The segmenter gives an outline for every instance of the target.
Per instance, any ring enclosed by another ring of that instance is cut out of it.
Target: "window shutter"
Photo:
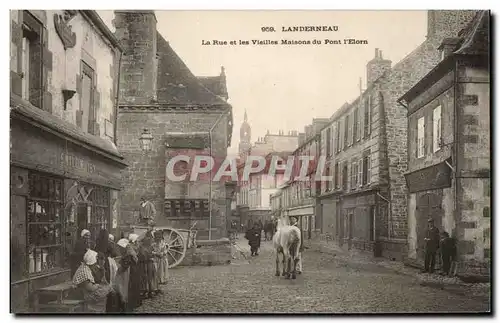
[[[365,134],[364,127],[365,123],[364,116],[365,106],[364,108],[363,104],[360,104],[358,116],[359,122],[359,137],[361,138],[365,138]]]
[[[370,95],[368,98],[367,110],[368,108],[368,128],[367,126],[368,135],[372,134],[371,133],[371,126],[372,108],[372,99]]]
[[[362,181],[363,173],[363,160],[362,158],[358,160],[358,185],[360,188],[363,184],[363,179]]]
[[[372,157],[370,153],[367,157],[367,184],[370,184],[371,182],[371,159]]]

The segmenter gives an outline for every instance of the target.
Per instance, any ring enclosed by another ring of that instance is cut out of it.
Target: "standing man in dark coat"
[[[245,236],[245,237],[249,242],[249,244],[251,248],[251,256],[257,256],[258,254],[258,249],[260,248],[261,240],[261,233],[262,231],[258,223],[254,223],[254,225],[252,229],[248,230]]]
[[[156,211],[155,207],[153,203],[146,199],[146,197],[142,197],[141,200],[139,211],[140,215],[140,220],[141,224],[148,225],[152,225],[155,223]]]
[[[440,236],[438,228],[434,226],[434,220],[429,218],[428,223],[428,229],[425,240],[425,253],[424,272],[433,273],[436,260],[436,254],[439,247]]]

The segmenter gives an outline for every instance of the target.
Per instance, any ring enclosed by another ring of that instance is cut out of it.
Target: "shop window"
[[[92,233],[92,237],[97,237],[100,230],[103,229],[109,230],[110,201],[110,194],[109,189],[102,187],[94,186],[91,193],[91,197],[92,205],[89,207],[91,211],[90,218],[91,220],[89,229]]]
[[[21,94],[22,98],[28,101],[33,105],[39,108],[42,108],[42,95],[41,91],[42,83],[42,49],[41,44],[43,25],[33,16],[29,12],[25,10],[23,12],[22,39],[21,62]]]
[[[47,272],[64,266],[63,255],[64,247],[62,238],[64,234],[63,217],[63,207],[62,180],[36,173],[29,173],[29,195],[27,201],[27,222],[28,274],[37,274]]]

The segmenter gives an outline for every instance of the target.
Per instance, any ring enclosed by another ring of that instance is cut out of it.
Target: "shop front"
[[[17,313],[30,310],[33,295],[37,289],[62,282],[70,279],[69,256],[82,229],[90,229],[94,242],[100,229],[106,229],[111,233],[118,237],[119,195],[121,176],[120,170],[127,166],[110,141],[82,133],[72,126],[45,112],[31,107],[17,107],[12,109],[11,118],[10,200],[11,240],[11,310]]]
[[[408,225],[409,227],[408,243],[409,243],[408,257],[423,263],[424,257],[425,240],[428,224],[428,219],[433,219],[436,227],[441,231],[447,231],[451,234],[451,228],[454,227],[454,193],[452,188],[451,163],[451,159],[447,160],[425,168],[406,174],[406,179],[409,191]]]
[[[340,236],[342,241],[342,246],[348,249],[354,249],[373,252],[375,245],[375,225],[376,215],[377,195],[375,190],[351,194],[344,194],[341,198],[342,202],[340,208],[341,216],[338,224],[341,228]]]

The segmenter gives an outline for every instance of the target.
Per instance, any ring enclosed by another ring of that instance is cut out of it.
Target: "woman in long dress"
[[[104,273],[103,262],[104,259],[100,259],[98,264],[98,253],[92,250],[88,250],[83,257],[83,261],[76,271],[73,277],[73,284],[83,292],[84,298],[88,311],[94,313],[104,313],[106,309],[106,301],[108,294],[113,290],[106,280]]]
[[[141,270],[141,288],[142,294],[144,298],[152,298],[154,293],[158,293],[159,288],[158,287],[156,268],[155,269],[154,261],[152,245],[152,236],[151,232],[147,232],[145,237],[141,242],[139,250],[139,262]]]
[[[127,308],[129,292],[130,266],[133,260],[131,255],[127,251],[127,247],[130,242],[126,239],[120,239],[116,244],[116,249],[120,256],[115,258],[117,262],[118,266],[117,272],[112,287],[116,292],[118,296],[116,307],[115,307],[113,312],[120,312],[118,313],[126,312],[128,307]]]
[[[126,247],[126,251],[128,256],[130,256],[130,272],[129,287],[128,296],[127,311],[131,311],[142,304],[140,295],[141,291],[141,271],[139,266],[138,251],[138,246],[137,242],[138,236],[137,234],[129,234],[129,243]]]
[[[152,246],[153,249],[153,253],[155,264],[157,270],[158,284],[166,284],[169,275],[168,271],[167,248],[166,242],[164,240],[163,235],[161,231],[156,231],[154,235],[155,237],[155,241]]]

